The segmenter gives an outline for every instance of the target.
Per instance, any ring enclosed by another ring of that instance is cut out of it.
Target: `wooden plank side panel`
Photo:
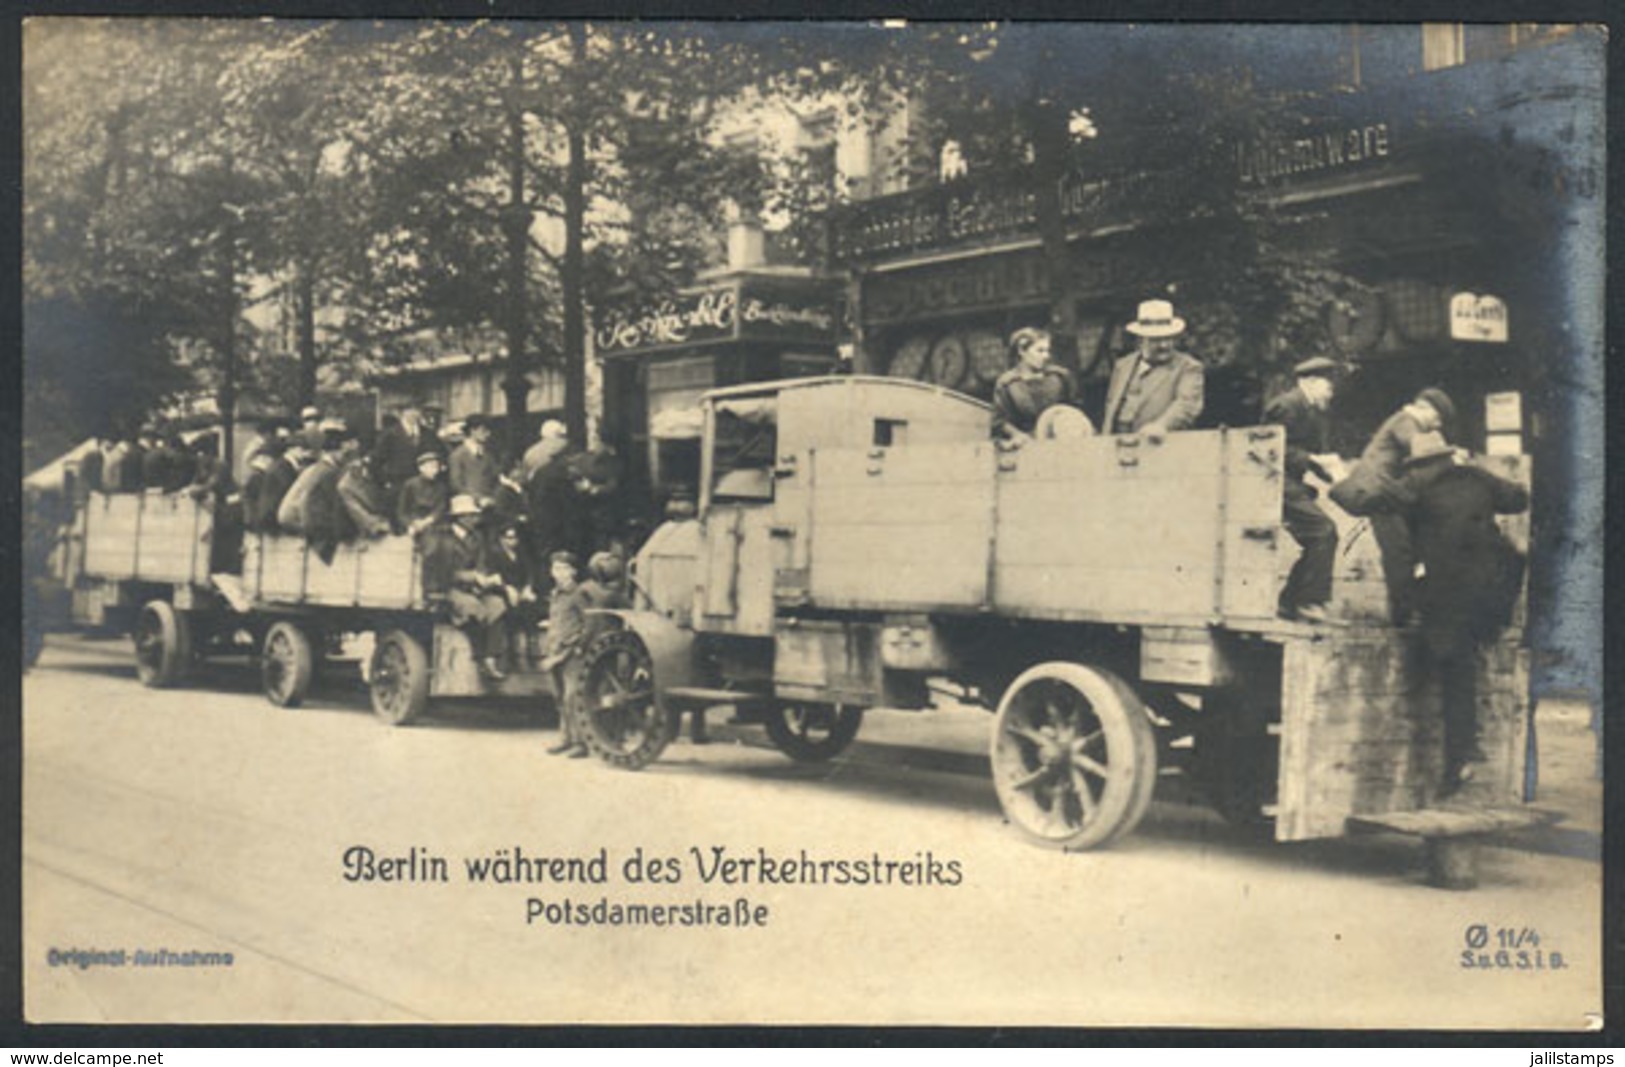
[[[1137,616],[1149,610],[1179,618],[1208,618],[1214,613],[1219,513],[1216,434],[1172,435],[1163,445],[1131,444],[1125,438],[1093,438],[1024,448],[1012,462],[1001,462],[998,479],[999,502],[993,596],[998,611],[1017,616],[1037,612],[1074,614],[1078,617]]]
[[[812,489],[813,528],[810,537],[810,600],[815,604],[925,605],[975,607],[985,601],[993,512],[993,447],[987,441],[973,443],[888,450],[838,450],[818,453]]]
[[[137,530],[143,497],[140,493],[123,494],[99,494],[92,497],[87,505],[87,522],[84,559],[84,572],[87,576],[102,578],[132,578],[136,572]]]
[[[144,498],[137,552],[137,569],[141,579],[179,583],[206,582],[210,523],[206,518],[207,510],[199,502],[184,494],[147,494]]]
[[[305,558],[308,550],[302,537],[263,533],[258,539],[260,558],[251,592],[255,599],[281,603],[299,603],[305,599]]]
[[[358,601],[359,588],[361,547],[353,544],[341,544],[335,549],[330,560],[324,561],[318,552],[309,552],[306,565],[305,600],[310,603],[333,606],[352,606]]]
[[[406,608],[416,606],[420,599],[421,565],[414,539],[408,536],[391,536],[364,543],[357,557],[359,601],[363,607]]]
[[[1350,817],[1426,808],[1436,792],[1442,768],[1442,730],[1439,690],[1413,634],[1381,630],[1363,630],[1321,638],[1289,637],[1284,650],[1283,709],[1276,834],[1278,840],[1299,840],[1341,835]],[[1457,801],[1502,804],[1517,801],[1526,739],[1526,656],[1510,641],[1486,649],[1480,659],[1479,697],[1481,740],[1488,759],[1477,779],[1458,796]]]

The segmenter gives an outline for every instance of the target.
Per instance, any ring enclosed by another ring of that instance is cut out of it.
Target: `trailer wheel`
[[[267,632],[262,646],[261,667],[263,686],[267,697],[275,706],[292,708],[299,706],[309,689],[314,671],[314,650],[308,633],[297,624],[287,621],[277,621]]]
[[[154,600],[145,605],[138,616],[133,633],[138,677],[143,685],[153,688],[163,688],[177,685],[185,676],[191,655],[191,634],[187,616],[165,601]]]
[[[994,784],[1005,815],[1027,838],[1047,846],[1076,850],[1098,847],[1130,832],[1148,808],[1156,779],[1156,742],[1144,707],[1126,684],[1106,671],[1073,663],[1053,662],[1034,666],[1015,680],[1006,692],[996,713],[991,751]]]
[[[430,682],[428,656],[422,644],[403,630],[387,632],[378,642],[373,653],[369,675],[369,686],[373,710],[384,721],[395,726],[408,725],[420,717],[427,708]]]
[[[782,703],[769,708],[764,716],[764,726],[774,745],[791,758],[801,762],[817,762],[830,759],[844,751],[856,737],[862,722],[864,712],[861,707],[812,703]]]
[[[574,706],[562,709],[560,714],[575,714],[591,750],[608,764],[637,771],[659,757],[671,739],[671,721],[657,699],[653,660],[641,637],[628,629],[603,632],[586,646],[573,668],[572,693],[565,700]]]

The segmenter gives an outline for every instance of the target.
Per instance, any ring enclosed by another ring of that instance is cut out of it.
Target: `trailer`
[[[699,517],[660,528],[632,564],[635,604],[580,657],[580,700],[591,746],[609,763],[636,769],[659,757],[684,706],[727,704],[762,722],[777,746],[796,759],[828,759],[854,740],[866,708],[924,709],[944,684],[993,712],[990,755],[995,789],[1008,822],[1033,842],[1071,850],[1103,846],[1130,833],[1147,811],[1161,769],[1188,774],[1229,818],[1268,825],[1280,842],[1332,837],[1373,822],[1441,838],[1518,822],[1527,733],[1527,657],[1516,625],[1482,655],[1479,696],[1487,770],[1446,811],[1436,802],[1442,762],[1440,699],[1412,633],[1387,625],[1373,539],[1343,515],[1337,597],[1342,626],[1317,626],[1276,617],[1277,592],[1297,550],[1281,523],[1285,443],[1280,427],[1036,440],[1016,450],[994,443],[987,405],[941,388],[891,378],[843,377],[748,385],[706,395]]]
[[[439,605],[423,593],[421,559],[413,538],[393,536],[341,545],[325,560],[299,536],[269,533],[235,534],[217,520],[210,502],[185,494],[92,492],[78,508],[58,547],[58,571],[69,593],[73,622],[132,635],[138,679],[150,688],[184,685],[198,661],[212,656],[254,654],[266,697],[279,707],[299,707],[324,664],[351,639],[361,638],[362,670],[376,715],[393,726],[420,720],[436,697],[537,697],[551,694],[550,676],[539,668],[540,640],[536,635],[518,635],[511,651],[516,669],[499,683],[481,677],[467,636],[445,622]]]

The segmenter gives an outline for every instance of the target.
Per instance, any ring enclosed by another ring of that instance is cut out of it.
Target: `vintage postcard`
[[[22,858],[24,1016],[33,1023],[889,1024],[1594,1030],[1602,1027],[1601,676],[1605,39],[1601,26],[1536,23],[1283,24],[282,20],[33,17],[23,29],[25,591]]]

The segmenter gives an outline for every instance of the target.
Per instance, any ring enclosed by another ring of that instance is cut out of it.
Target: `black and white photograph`
[[[22,23],[22,990],[27,1023],[1017,1026],[1592,1032],[1603,1028],[1603,675],[1606,26],[1581,23],[282,18],[40,15]]]

